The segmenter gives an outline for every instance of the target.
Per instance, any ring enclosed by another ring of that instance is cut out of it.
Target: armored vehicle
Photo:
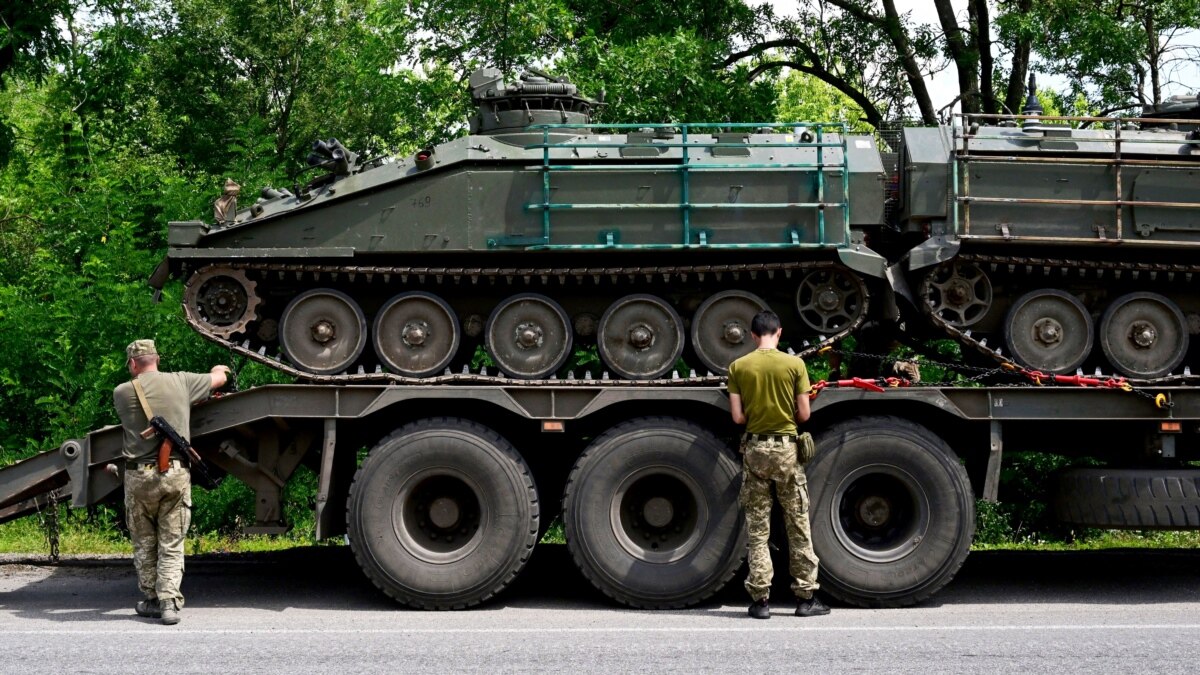
[[[1023,366],[1049,374],[1095,368],[1144,381],[1185,375],[1191,336],[1200,330],[1200,299],[1195,282],[1200,268],[1195,258],[1200,239],[1200,131],[1182,115],[1200,116],[1194,104],[1178,101],[1153,112],[1154,118],[1130,119],[1043,116],[1030,81],[1029,101],[1019,128],[1015,118],[966,117],[964,126],[904,129],[899,230],[924,241],[907,253],[902,263],[912,287],[900,291],[920,306],[936,325],[1000,361],[1011,358]]]
[[[872,312],[881,324],[940,330],[996,361],[1051,374],[1093,368],[1144,381],[1183,375],[1192,334],[1200,330],[1200,299],[1191,282],[1199,268],[1190,257],[1200,239],[1200,132],[1184,117],[1196,102],[1175,100],[1138,120],[1044,117],[1030,81],[1029,105],[1020,116],[966,117],[963,125],[903,129],[891,148],[834,124],[598,125],[590,117],[601,103],[579,95],[573,84],[534,72],[507,86],[494,69],[470,77],[477,112],[465,137],[394,160],[363,161],[335,140],[316,142],[309,162],[322,174],[294,191],[268,188],[248,209],[218,209],[218,222],[171,222],[168,257],[156,278],[160,285],[169,273],[187,278],[184,304],[190,324],[208,338],[306,379],[326,382],[373,380],[409,382],[461,371],[482,344],[508,379],[554,378],[578,344],[595,344],[604,368],[620,379],[651,380],[667,377],[684,361],[692,370],[718,378],[731,360],[749,350],[748,319],[768,306],[779,313],[794,344],[809,340],[809,351],[852,333]],[[917,315],[897,323],[903,308]]]
[[[395,160],[365,162],[334,140],[316,143],[309,162],[324,173],[297,190],[265,189],[257,202],[214,223],[171,222],[165,271],[187,278],[184,303],[190,323],[202,334],[313,380],[428,378],[465,365],[481,343],[505,376],[520,379],[547,379],[566,363],[577,340],[593,342],[607,370],[621,378],[645,380],[668,376],[686,350],[692,370],[721,374],[732,359],[750,350],[749,317],[768,306],[778,310],[790,335],[831,339],[849,334],[867,314],[871,285],[883,276],[884,260],[852,237],[856,223],[883,223],[883,167],[873,138],[847,134],[843,125],[596,125],[589,116],[600,103],[580,96],[573,84],[531,73],[506,86],[496,70],[482,70],[469,79],[477,111],[467,136]]]

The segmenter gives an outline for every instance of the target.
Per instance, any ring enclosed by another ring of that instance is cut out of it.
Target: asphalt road
[[[347,548],[319,548],[249,556],[190,558],[185,583],[188,602],[181,625],[169,627],[134,616],[135,580],[128,560],[72,560],[55,567],[6,557],[0,560],[0,672],[408,672],[453,673],[467,671],[684,672],[1056,672],[1195,672],[1200,654],[1200,551],[972,554],[956,580],[930,602],[916,608],[876,610],[835,606],[831,616],[802,619],[792,616],[790,605],[778,604],[770,621],[748,619],[740,586],[736,581],[712,602],[691,610],[659,612],[626,610],[607,602],[574,571],[563,547],[541,547],[517,584],[485,607],[465,612],[420,612],[398,608],[364,580]],[[773,595],[788,597],[784,579]]]

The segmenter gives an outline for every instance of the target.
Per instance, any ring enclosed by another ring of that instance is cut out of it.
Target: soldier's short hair
[[[773,335],[781,329],[781,322],[779,316],[771,310],[764,310],[754,316],[751,323],[751,333],[760,337]]]

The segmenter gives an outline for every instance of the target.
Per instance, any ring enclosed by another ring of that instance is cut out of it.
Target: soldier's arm
[[[796,419],[798,423],[805,423],[809,418],[811,413],[810,402],[811,386],[806,367],[801,359],[799,365],[796,383]]]
[[[742,425],[746,424],[747,420],[743,409],[741,397],[739,394],[734,394],[730,393],[730,407],[732,419],[735,424]]]
[[[796,418],[797,422],[802,423],[806,422],[809,418],[811,413],[809,393],[805,392],[796,396]]]

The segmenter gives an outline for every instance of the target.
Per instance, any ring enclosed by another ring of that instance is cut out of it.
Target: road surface
[[[1119,551],[1071,553],[974,553],[956,580],[928,604],[906,609],[861,609],[837,606],[829,617],[794,618],[784,580],[777,579],[775,614],[766,622],[747,618],[745,599],[737,580],[711,602],[692,610],[655,612],[628,610],[607,602],[574,572],[563,546],[542,546],[515,586],[481,608],[465,612],[423,612],[399,608],[363,579],[347,547],[323,547],[266,554],[189,558],[184,588],[189,600],[180,625],[171,628],[134,616],[135,580],[128,560],[70,560],[58,566],[39,564],[37,558],[0,557],[0,672],[414,672],[437,673],[517,671],[632,672],[1014,672],[1194,672],[1200,652],[1200,551]]]

